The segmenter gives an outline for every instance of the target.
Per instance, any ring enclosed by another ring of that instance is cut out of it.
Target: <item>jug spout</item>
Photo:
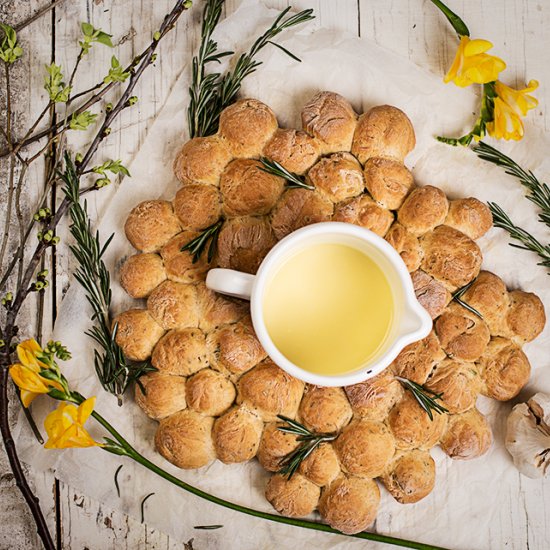
[[[417,302],[415,303],[409,303],[404,311],[401,323],[400,330],[401,337],[406,341],[406,345],[426,337],[431,331],[433,322],[427,311]]]

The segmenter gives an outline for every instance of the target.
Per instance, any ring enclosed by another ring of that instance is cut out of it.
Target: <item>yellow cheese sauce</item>
[[[394,307],[390,285],[380,267],[368,256],[355,248],[342,244],[325,243],[313,245],[298,252],[286,260],[271,277],[267,284],[264,296],[264,321],[273,343],[288,360],[305,370],[324,375],[335,375],[350,372],[363,366],[374,357],[386,339],[391,327]]]

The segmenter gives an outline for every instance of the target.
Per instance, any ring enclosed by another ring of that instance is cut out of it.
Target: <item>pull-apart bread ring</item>
[[[542,302],[524,289],[509,292],[501,278],[481,269],[482,253],[475,241],[492,227],[491,212],[476,198],[447,198],[442,190],[430,185],[417,186],[405,159],[416,143],[412,123],[399,108],[383,104],[358,115],[346,98],[332,92],[319,92],[302,108],[302,129],[279,128],[274,111],[257,99],[243,99],[223,110],[216,135],[193,138],[181,146],[174,162],[174,172],[181,185],[171,201],[152,198],[135,205],[123,226],[129,241],[139,253],[122,260],[120,283],[130,296],[147,302],[115,317],[116,341],[129,361],[150,361],[156,371],[144,375],[135,390],[135,401],[148,416],[158,422],[154,446],[163,457],[182,469],[201,468],[216,459],[231,465],[255,459],[271,474],[264,496],[282,514],[298,518],[317,510],[326,523],[345,533],[354,534],[374,523],[380,499],[379,480],[398,503],[415,503],[433,491],[436,473],[430,449],[437,445],[453,460],[474,459],[488,451],[492,440],[489,424],[475,406],[479,393],[496,400],[513,399],[530,378],[530,364],[520,346],[540,335],[546,320]],[[216,294],[203,284],[209,268],[222,267],[253,273],[277,241],[303,226],[328,221],[348,222],[368,229],[384,238],[399,253],[411,276],[417,299],[435,321],[430,335],[403,348],[389,368],[369,380],[343,388],[312,386],[290,376],[270,360],[254,332],[247,302]],[[328,436],[297,467],[292,477],[280,473],[303,441],[280,428],[289,428],[281,416],[297,421],[313,433]],[[427,415],[406,385],[407,379],[435,393],[447,413]],[[298,188],[266,170],[262,157],[278,163],[306,185]],[[186,245],[205,239],[203,254],[192,254]],[[458,298],[452,294],[468,285]]]

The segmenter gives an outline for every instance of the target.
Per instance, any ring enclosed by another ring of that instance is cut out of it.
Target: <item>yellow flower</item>
[[[10,375],[20,390],[21,394],[21,399],[24,406],[28,407],[35,397],[41,394],[46,394],[53,388],[63,391],[61,384],[55,381],[47,379],[40,375],[41,369],[47,369],[48,365],[37,358],[43,351],[39,344],[33,338],[22,342],[17,347],[17,353],[21,363],[11,365],[9,371]]]
[[[525,89],[518,90],[511,88],[500,82],[496,82],[495,89],[497,96],[494,101],[494,109],[493,122],[487,123],[487,128],[490,135],[496,139],[517,140],[523,139],[524,131],[524,125],[521,117],[526,115],[530,109],[535,108],[538,104],[537,99],[529,94],[539,87],[537,80],[531,80]]]
[[[50,413],[45,420],[44,425],[49,438],[45,445],[45,448],[52,449],[60,449],[76,447],[81,448],[96,446],[101,446],[101,444],[94,441],[90,435],[84,427],[86,421],[92,413],[95,403],[95,396],[84,401],[77,408],[75,405],[64,402],[60,404],[58,408]]]
[[[468,36],[462,36],[460,42],[453,64],[444,78],[445,83],[452,81],[458,86],[465,87],[474,83],[483,84],[497,80],[499,73],[506,68],[505,62],[500,58],[484,53],[494,46],[491,42],[480,39],[471,40]]]
[[[20,343],[17,347],[17,352],[20,362],[26,367],[34,367],[35,371],[38,372],[40,368],[47,368],[47,364],[39,360],[37,356],[43,353],[43,351],[39,344],[33,338]]]

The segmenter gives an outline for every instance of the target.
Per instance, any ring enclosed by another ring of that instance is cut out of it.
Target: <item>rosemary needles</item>
[[[452,300],[456,301],[456,302],[469,311],[477,316],[481,319],[483,319],[482,314],[476,309],[472,306],[466,302],[462,300],[462,297],[465,293],[472,285],[475,281],[475,279],[467,284],[456,291],[452,295]]]
[[[301,61],[296,56],[280,45],[272,41],[284,30],[304,23],[314,18],[313,10],[309,9],[287,16],[290,6],[283,10],[272,24],[254,43],[248,52],[241,54],[238,58],[233,69],[224,74],[218,73],[207,74],[207,67],[213,63],[219,64],[223,58],[232,55],[233,51],[219,51],[217,43],[212,39],[212,35],[220,19],[223,0],[207,0],[205,4],[201,34],[201,42],[198,54],[193,58],[192,71],[192,83],[189,89],[190,99],[188,110],[188,124],[191,137],[212,135],[217,131],[220,115],[224,108],[233,103],[244,79],[256,70],[262,62],[256,59],[257,53],[269,44],[277,47],[296,61]]]
[[[262,165],[261,170],[265,172],[285,179],[288,183],[287,188],[303,188],[311,190],[316,188],[312,185],[305,183],[305,178],[289,171],[276,161],[264,157],[260,157],[260,161]]]
[[[550,188],[546,183],[542,182],[530,171],[525,170],[512,159],[493,147],[483,142],[479,142],[473,149],[480,158],[503,168],[506,173],[517,178],[527,191],[526,198],[540,208],[538,220],[550,228]],[[550,244],[543,244],[535,237],[527,231],[513,223],[511,219],[499,205],[490,201],[488,205],[492,213],[494,226],[506,230],[513,240],[519,243],[509,243],[513,247],[536,253],[542,260],[538,264],[550,270]]]
[[[69,200],[70,231],[76,243],[69,247],[79,265],[75,272],[75,277],[85,291],[87,300],[93,311],[92,320],[94,324],[90,330],[86,332],[99,346],[101,350],[94,349],[94,364],[99,379],[104,389],[116,396],[120,406],[122,403],[122,395],[130,383],[138,380],[141,375],[156,369],[147,363],[143,364],[128,363],[116,341],[117,325],[111,330],[110,308],[111,300],[110,274],[102,258],[114,235],[112,235],[101,246],[99,232],[92,232],[90,219],[87,212],[87,203],[80,205],[80,180],[71,157],[65,152],[65,171],[59,174],[64,183],[63,191]]]
[[[411,380],[397,376],[396,377],[403,385],[408,390],[409,390],[420,406],[428,415],[431,421],[433,418],[433,412],[440,414],[448,412],[449,411],[441,404],[436,401],[442,399],[443,394],[438,394]]]
[[[183,246],[181,249],[182,252],[188,250],[193,257],[193,263],[197,262],[204,251],[208,246],[207,260],[210,264],[214,256],[217,244],[219,233],[223,224],[224,219],[221,219],[216,222],[205,229],[196,237]]]
[[[282,415],[278,415],[278,418],[285,422],[285,425],[278,427],[280,431],[294,435],[299,443],[298,447],[281,460],[279,473],[286,475],[289,480],[299,467],[302,462],[322,443],[332,441],[337,438],[337,434],[317,434],[309,430],[304,426],[298,422]]]

